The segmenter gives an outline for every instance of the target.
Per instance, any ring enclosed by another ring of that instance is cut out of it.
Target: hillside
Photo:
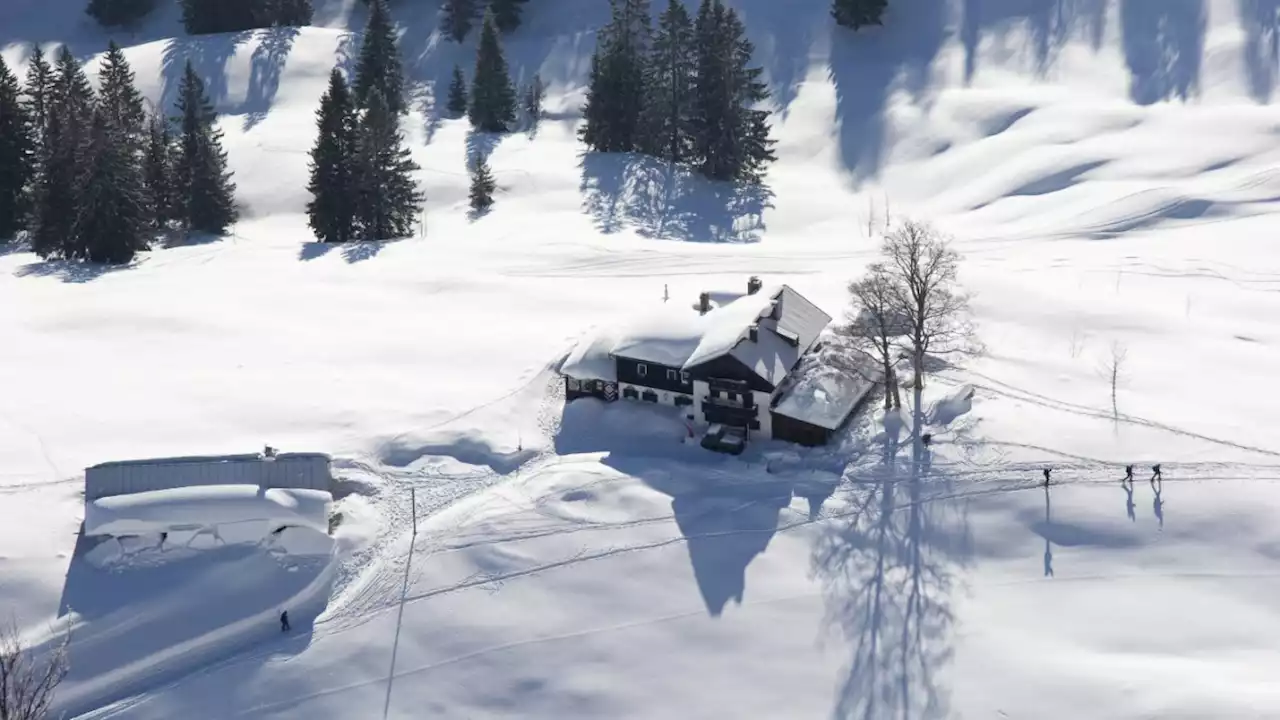
[[[312,243],[303,212],[316,106],[333,64],[351,63],[364,15],[358,0],[322,0],[313,27],[185,38],[171,7],[120,40],[149,100],[166,104],[187,58],[204,74],[218,108],[243,217],[227,239],[151,251],[121,270],[45,261],[14,248],[0,249],[0,612],[11,610],[36,643],[66,626],[84,649],[59,706],[80,718],[560,717],[569,718],[1265,717],[1280,714],[1276,569],[1280,415],[1266,387],[1280,360],[1280,261],[1275,250],[1280,8],[1270,0],[897,0],[884,27],[854,34],[832,27],[826,0],[737,0],[773,90],[778,158],[760,192],[718,185],[640,158],[584,154],[575,136],[589,54],[608,9],[598,0],[536,1],[506,47],[514,75],[548,80],[548,116],[537,133],[477,139],[462,121],[442,119],[433,102],[455,63],[471,63],[475,37],[459,48],[435,34],[436,1],[394,6],[416,103],[403,124],[428,199],[419,238],[330,248]],[[807,467],[849,466],[831,498],[809,496],[803,477],[767,473],[760,453],[731,461],[678,445],[679,428],[644,411],[563,404],[553,369],[577,339],[663,300],[743,287],[749,274],[792,285],[837,317],[847,304],[844,287],[874,256],[886,216],[926,218],[955,236],[987,354],[930,380],[929,402],[974,387],[973,408],[944,425],[927,483],[882,456],[892,433],[878,412],[863,414],[837,449],[798,457]],[[250,558],[234,569],[201,566],[96,593],[75,556],[83,467],[110,459],[255,450],[263,445],[333,454],[346,490],[336,572],[305,577]],[[82,16],[79,0],[0,2],[0,53],[21,69],[30,42],[66,43],[93,68],[108,39]],[[493,213],[475,222],[466,216],[466,148],[487,141],[500,190]],[[1117,342],[1129,353],[1116,408],[1101,369]],[[300,633],[281,638],[271,620],[279,603],[294,603]],[[1166,470],[1159,495],[1140,472],[1159,461]],[[1117,482],[1127,462],[1141,474],[1131,496]],[[716,497],[701,491],[711,479],[742,486]],[[1047,463],[1060,485],[1045,494],[1037,481]],[[421,526],[409,531],[411,487]]]

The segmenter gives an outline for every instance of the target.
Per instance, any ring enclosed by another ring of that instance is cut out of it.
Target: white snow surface
[[[143,535],[178,530],[194,530],[250,523],[261,525],[304,527],[328,534],[328,509],[332,499],[331,494],[325,491],[261,487],[254,485],[209,485],[152,491],[101,498],[86,503],[84,525],[86,535]]]
[[[1275,244],[1280,194],[1275,3],[1228,0],[899,0],[880,29],[833,30],[827,0],[736,0],[772,89],[777,157],[764,192],[736,191],[647,159],[584,153],[575,136],[594,36],[609,11],[600,0],[562,0],[549,12],[530,2],[527,23],[505,41],[514,75],[548,82],[546,116],[537,132],[486,139],[432,109],[455,64],[472,67],[475,36],[458,46],[435,34],[437,3],[393,3],[414,102],[402,125],[428,199],[418,238],[331,248],[310,244],[303,210],[315,111],[332,66],[353,64],[365,11],[357,0],[319,0],[315,27],[193,38],[180,36],[175,3],[118,39],[151,101],[170,101],[186,58],[208,79],[243,212],[231,236],[154,250],[120,270],[44,261],[11,245],[0,249],[0,615],[15,618],[38,652],[54,633],[71,629],[73,668],[55,708],[69,717],[138,720],[257,718],[1034,718],[1038,720],[1280,717],[1280,525],[1280,413],[1272,389],[1280,357],[1280,265]],[[689,306],[703,289],[786,283],[834,315],[846,308],[845,286],[873,260],[886,219],[925,218],[954,236],[986,354],[930,370],[919,406],[949,408],[923,425],[910,412],[859,415],[833,447],[810,450],[756,442],[738,459],[703,452],[672,408],[562,401],[553,368],[584,332],[663,304]],[[83,536],[82,468],[104,459],[230,452],[267,444],[334,455],[337,557],[252,544],[162,550],[143,537],[101,568]],[[84,17],[82,0],[0,1],[0,53],[22,73],[29,41],[65,43],[92,64],[109,39]],[[469,217],[465,157],[484,148],[500,187],[491,214]],[[1161,462],[1165,482],[1120,484],[1123,465]],[[1106,366],[1114,342],[1128,349],[1114,405]],[[910,435],[918,425],[936,438],[923,452]],[[940,404],[969,386],[972,402]],[[295,631],[278,630],[287,608]]]

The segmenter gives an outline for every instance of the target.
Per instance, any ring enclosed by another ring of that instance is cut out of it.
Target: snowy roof
[[[782,285],[753,294],[709,293],[714,308],[703,316],[680,305],[664,306],[661,311],[643,316],[618,335],[604,333],[580,343],[561,368],[563,374],[580,379],[617,379],[611,356],[687,369],[729,354],[771,384],[778,385],[814,343],[831,318],[790,287]],[[757,331],[755,340],[750,339],[753,326]]]
[[[812,363],[794,376],[790,385],[782,394],[779,402],[773,410],[777,414],[830,430],[835,430],[844,422],[855,407],[881,378],[873,363],[868,363],[863,373],[858,374],[843,372],[823,363]]]
[[[710,325],[699,348],[688,361],[687,367],[701,364],[729,354],[771,384],[777,386],[810,348],[832,318],[787,285],[783,285],[743,297],[709,314]],[[755,342],[750,339],[750,330],[753,324],[757,329]]]
[[[561,368],[561,374],[580,380],[593,380],[616,381],[616,364],[611,354],[618,340],[612,332],[602,331],[581,340],[566,359]]]
[[[151,491],[102,498],[86,503],[85,535],[136,535],[187,529],[196,529],[250,522],[269,522],[280,525],[308,527],[323,533],[328,533],[328,507],[333,496],[325,491],[277,488],[263,489],[256,485],[206,485]]]
[[[666,306],[662,311],[646,315],[633,322],[614,347],[611,353],[615,356],[676,367],[683,367],[702,341],[708,318],[716,312],[703,316],[684,307]]]

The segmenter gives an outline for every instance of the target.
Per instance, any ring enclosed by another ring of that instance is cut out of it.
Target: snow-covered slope
[[[230,239],[150,252],[133,267],[111,271],[43,262],[21,251],[0,255],[0,600],[37,639],[68,623],[80,657],[62,707],[92,717],[690,717],[1267,717],[1279,714],[1277,581],[1280,457],[1271,375],[1280,364],[1280,261],[1273,247],[1278,205],[1277,4],[1263,0],[900,0],[883,28],[853,36],[831,28],[826,0],[738,0],[776,93],[778,156],[763,194],[715,186],[642,159],[584,155],[574,135],[588,53],[607,8],[597,0],[531,4],[528,23],[508,43],[514,72],[550,81],[549,116],[537,134],[482,139],[433,111],[434,85],[471,53],[433,35],[435,2],[398,7],[417,100],[404,125],[429,199],[420,238],[332,249],[310,244],[302,214],[314,109],[331,66],[352,59],[362,3],[321,2],[315,28],[184,39],[170,10],[122,41],[149,98],[163,103],[187,57],[207,75],[245,211]],[[865,416],[837,451],[800,453],[765,447],[728,461],[681,444],[684,427],[655,411],[562,404],[552,369],[577,339],[670,297],[687,305],[702,291],[743,291],[748,274],[790,285],[838,316],[845,284],[873,255],[887,215],[928,218],[956,236],[988,355],[931,381],[930,403],[972,387],[974,398],[939,404],[936,451],[927,469],[885,464],[899,423]],[[113,586],[109,608],[61,616],[66,597],[100,586],[76,552],[81,468],[108,459],[253,450],[264,445],[334,453],[342,483],[337,573],[281,570],[269,549]],[[0,52],[21,67],[24,41],[67,42],[88,61],[106,45],[71,0],[0,2]],[[473,223],[466,217],[464,156],[475,143],[487,143],[501,190],[493,214]],[[1101,369],[1117,342],[1128,350],[1115,408]],[[302,632],[279,637],[273,615],[293,595]],[[1117,480],[1130,461],[1141,473],[1131,498]],[[1047,463],[1059,484],[1047,495],[1035,483]],[[1142,469],[1163,462],[1164,485],[1147,485]],[[828,498],[826,480],[848,462],[842,485]],[[420,532],[411,535],[410,487],[416,496]]]

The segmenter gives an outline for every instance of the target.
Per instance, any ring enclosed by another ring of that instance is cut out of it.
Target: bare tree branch
[[[846,316],[846,324],[838,331],[850,340],[855,348],[873,357],[880,365],[883,380],[886,386],[885,409],[891,409],[902,406],[894,371],[896,340],[909,329],[897,302],[902,290],[896,286],[898,280],[883,263],[876,263],[869,267],[866,276],[848,285],[852,306]]]
[[[950,247],[950,241],[927,224],[907,220],[886,236],[882,250],[889,273],[894,276],[895,305],[906,320],[908,331],[898,342],[913,360],[913,387],[922,388],[926,357],[953,354],[975,354],[981,351],[971,317],[968,294],[959,287],[958,278],[960,255]]]
[[[68,672],[68,635],[56,641],[42,654],[24,645],[14,623],[0,627],[0,720],[47,720],[55,691]]]
[[[1103,366],[1103,374],[1110,381],[1111,397],[1113,408],[1113,417],[1118,420],[1118,395],[1117,390],[1118,386],[1123,384],[1126,373],[1125,368],[1127,356],[1127,347],[1119,341],[1113,341],[1110,350],[1110,355]]]

